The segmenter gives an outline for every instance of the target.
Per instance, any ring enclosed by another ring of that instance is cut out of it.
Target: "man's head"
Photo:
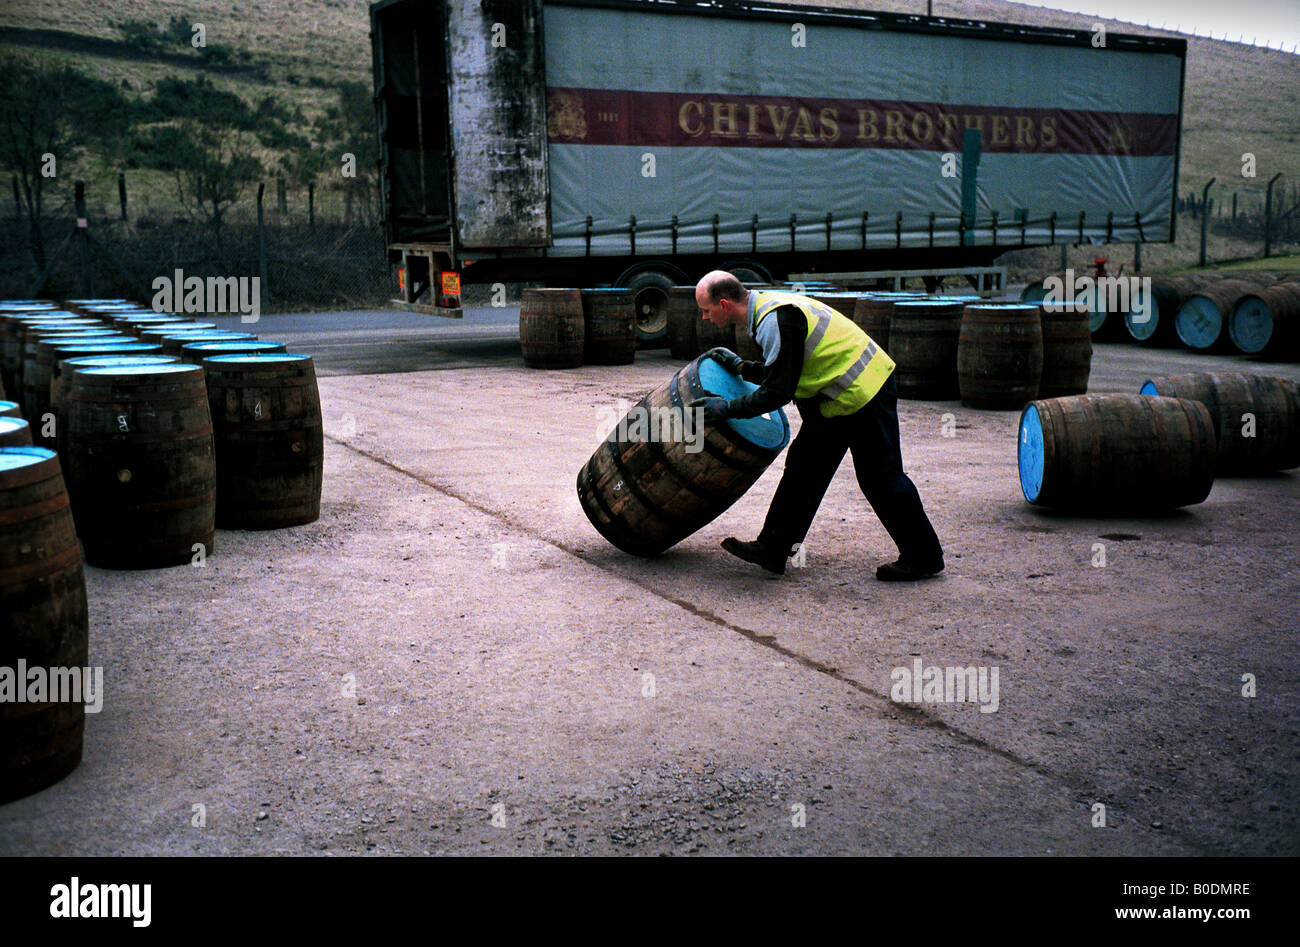
[[[720,270],[708,272],[697,284],[695,293],[697,305],[706,321],[719,326],[742,323],[748,316],[748,292],[733,274]]]

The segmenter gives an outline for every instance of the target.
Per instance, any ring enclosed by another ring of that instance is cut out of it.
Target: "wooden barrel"
[[[147,316],[131,316],[114,320],[116,327],[137,337],[145,330],[169,327],[191,329],[205,328],[211,331],[216,329],[216,325],[212,323],[197,323],[187,317],[181,316],[165,316],[149,315]]]
[[[960,397],[957,373],[957,349],[964,306],[962,302],[941,297],[896,303],[891,320],[889,353],[897,365],[894,376],[897,380],[900,398],[949,401]]]
[[[267,340],[229,340],[225,341],[194,342],[186,344],[182,347],[180,360],[190,364],[202,364],[204,359],[223,355],[239,355],[284,354],[288,351],[286,344]]]
[[[701,353],[696,328],[697,324],[700,320],[698,307],[696,303],[694,286],[674,286],[669,292],[667,308],[669,351],[672,358],[682,360],[694,359]]]
[[[1060,306],[1039,306],[1043,330],[1043,365],[1038,397],[1043,399],[1082,394],[1087,392],[1093,350],[1089,314],[1084,308]]]
[[[179,358],[185,345],[198,342],[217,341],[243,341],[256,340],[258,336],[248,333],[200,330],[192,332],[186,331],[166,335],[157,341],[162,347],[164,354],[174,355]]]
[[[20,417],[22,416],[20,407],[17,402],[4,400],[0,400],[0,417]]]
[[[23,371],[23,393],[26,410],[25,416],[38,424],[38,430],[45,428],[41,422],[45,413],[49,411],[49,393],[53,366],[59,351],[85,344],[107,344],[113,342],[126,343],[132,341],[131,337],[115,334],[110,330],[97,330],[86,333],[56,333],[28,339]],[[38,433],[37,438],[38,446],[54,446]]]
[[[583,362],[587,364],[606,365],[633,364],[637,342],[633,290],[620,288],[593,288],[581,290],[584,322]]]
[[[0,367],[7,390],[16,395],[20,395],[23,346],[26,330],[29,325],[47,325],[77,319],[73,314],[56,314],[36,316],[30,314],[22,313],[9,315],[0,319]]]
[[[1169,346],[1177,343],[1175,323],[1178,311],[1188,290],[1175,278],[1142,276],[1138,274],[1136,286],[1131,292],[1129,306],[1124,315],[1124,327],[1130,338],[1144,346]]]
[[[1243,280],[1225,279],[1202,287],[1184,301],[1180,307],[1175,324],[1178,338],[1188,347],[1200,351],[1227,350],[1230,346],[1228,327],[1229,319],[1235,307],[1243,298],[1256,292],[1258,284]]]
[[[524,365],[531,368],[546,369],[561,369],[578,367],[583,363],[585,332],[581,291],[577,289],[524,289],[521,306],[519,329]]]
[[[987,409],[1020,409],[1038,395],[1043,365],[1043,337],[1039,306],[1032,304],[997,305],[972,304],[965,306],[960,326],[957,355],[958,382],[962,403],[971,407]]]
[[[1218,445],[1217,475],[1236,475],[1263,474],[1300,467],[1300,383],[1288,379],[1244,373],[1189,373],[1150,378],[1140,389],[1141,394],[1192,399],[1205,405],[1213,421]]]
[[[1300,284],[1280,282],[1254,290],[1240,299],[1233,309],[1229,323],[1229,336],[1236,349],[1244,354],[1265,356],[1274,359],[1290,361],[1300,359]]]
[[[1208,496],[1214,480],[1216,448],[1213,421],[1203,404],[1189,399],[1148,397],[1123,393],[1075,396],[1033,401],[1022,412],[1019,428],[1018,465],[1022,492],[1029,503],[1091,513],[1125,513],[1139,515],[1202,502]]]
[[[213,553],[216,475],[211,418],[201,367],[173,363],[124,367],[120,366],[77,368],[67,400],[67,481],[77,528],[88,564],[117,569],[154,568],[191,563],[199,544],[205,556]]]
[[[61,462],[66,463],[67,427],[66,404],[73,374],[78,368],[95,367],[131,367],[140,365],[173,363],[179,360],[173,356],[162,356],[159,346],[136,342],[117,346],[78,346],[64,352],[55,364],[50,383],[50,411],[55,417],[55,434],[53,448],[59,451]]]
[[[889,352],[889,324],[893,318],[893,305],[906,299],[924,299],[923,295],[915,293],[864,293],[858,296],[858,302],[854,303],[853,312],[849,317],[882,349]]]
[[[697,358],[634,406],[601,444],[577,475],[577,492],[583,510],[597,531],[620,550],[639,556],[656,556],[718,517],[748,490],[789,441],[789,424],[781,409],[757,418],[702,424],[701,412],[685,410],[691,400],[713,394],[730,399],[756,389],[709,359]]]
[[[23,418],[0,416],[0,448],[7,447],[32,446],[32,438],[30,424]]]
[[[319,518],[323,476],[323,428],[318,388],[311,356],[300,354],[221,355],[203,360],[216,446],[217,501],[216,524],[222,529],[271,529],[311,523]]]
[[[25,416],[34,421],[38,420],[45,400],[43,393],[48,391],[48,359],[43,370],[38,361],[38,346],[42,341],[66,339],[89,340],[102,337],[109,338],[120,338],[111,329],[82,327],[28,327],[24,336],[22,360],[18,373]]]
[[[59,462],[52,451],[35,447],[7,447],[0,449],[0,615],[4,615],[4,628],[0,638],[0,667],[16,669],[20,660],[29,669],[23,692],[34,668],[44,669],[48,680],[51,669],[85,668],[88,664],[88,611],[82,563]],[[58,781],[75,769],[81,759],[86,694],[80,700],[0,701],[0,803],[26,796]]]

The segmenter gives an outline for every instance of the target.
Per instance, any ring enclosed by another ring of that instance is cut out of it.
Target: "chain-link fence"
[[[97,296],[130,298],[148,303],[153,297],[153,280],[182,271],[184,277],[260,277],[262,311],[378,307],[397,295],[396,275],[388,269],[382,230],[376,222],[356,219],[350,222],[335,214],[268,211],[259,227],[255,209],[239,207],[227,214],[220,227],[179,216],[173,207],[163,210],[144,208],[123,221],[115,209],[91,207],[88,219],[89,242],[76,233],[76,218],[71,205],[42,216],[41,228],[43,251],[38,253],[29,222],[10,200],[0,213],[0,298]]]

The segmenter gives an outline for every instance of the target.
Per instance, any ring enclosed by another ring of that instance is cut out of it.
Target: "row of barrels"
[[[1024,408],[1019,424],[1018,469],[1023,494],[1029,503],[1087,512],[1143,514],[1199,503],[1207,498],[1216,477],[1262,475],[1300,467],[1300,383],[1284,378],[1241,373],[1188,373],[1148,379],[1137,394],[1106,394],[1035,400]]]
[[[1098,341],[1132,341],[1145,346],[1184,346],[1195,351],[1211,353],[1233,353],[1282,361],[1300,360],[1300,279],[1246,273],[1227,275],[1203,272],[1174,277],[1150,276],[1139,273],[1129,277],[1108,278],[1105,284],[1090,283],[1081,300],[1089,312],[1092,335]],[[1022,302],[1043,302],[1049,292],[1047,277],[1024,287]],[[1067,280],[1067,274],[1053,274],[1055,279]]]
[[[1031,304],[988,302],[976,296],[929,296],[921,293],[889,292],[815,291],[806,295],[847,316],[895,360],[899,397],[916,400],[960,400],[973,408],[1018,409],[1034,398],[1059,397],[1087,392],[1092,352],[1088,313],[1081,308],[1050,308]],[[715,346],[731,349],[745,359],[760,360],[761,352],[745,326],[716,326],[701,319],[692,287],[674,287],[669,299],[669,346],[674,358],[693,358]]]
[[[633,291],[621,288],[559,289],[524,289],[521,305],[519,328],[523,360],[526,367],[542,369],[563,369],[579,367],[584,364],[605,365],[632,364],[637,342]]]
[[[0,445],[34,444],[56,452],[68,487],[74,521],[88,564],[111,568],[152,568],[192,562],[197,549],[212,553],[214,528],[263,529],[297,525],[318,519],[323,468],[323,431],[314,367],[310,356],[286,352],[283,343],[261,341],[249,333],[213,333],[201,325],[140,310],[130,304],[77,302],[78,312],[34,307],[28,303],[0,303],[0,324],[9,352],[22,351],[22,360],[6,363],[14,377],[22,378],[24,404],[0,401]],[[107,329],[88,329],[84,322],[97,318]]]

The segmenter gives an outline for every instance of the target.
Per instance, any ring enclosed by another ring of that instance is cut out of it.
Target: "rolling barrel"
[[[583,363],[585,330],[581,292],[577,289],[524,289],[520,312],[519,332],[524,364],[528,368],[549,369],[561,369],[578,367]]]
[[[67,401],[67,482],[77,528],[88,564],[117,569],[154,568],[191,563],[198,544],[207,556],[213,552],[216,475],[211,419],[202,368],[177,363],[130,366],[88,367],[75,371]]]
[[[935,400],[958,399],[960,394],[957,372],[957,350],[963,310],[962,302],[939,297],[925,300],[902,301],[895,304],[890,330],[890,353],[897,365],[895,376],[901,398]]]
[[[583,362],[587,364],[606,365],[633,364],[637,341],[633,290],[618,288],[596,288],[581,290],[584,322]]]
[[[1300,383],[1288,379],[1241,373],[1188,373],[1151,378],[1141,387],[1140,394],[1191,399],[1204,404],[1213,420],[1218,446],[1217,475],[1261,474],[1300,467]]]
[[[1019,409],[1038,395],[1043,365],[1043,337],[1039,306],[1031,304],[1010,305],[966,305],[960,327],[957,356],[958,381],[962,403],[971,407],[989,409]]]
[[[57,458],[52,451],[35,447],[7,447],[0,449],[0,614],[5,618],[0,640],[0,667],[16,669],[21,659],[30,670],[85,668],[88,664],[88,614],[83,568],[67,494]],[[26,796],[58,781],[75,769],[81,759],[86,695],[82,692],[77,700],[45,701],[0,701],[0,803]]]
[[[1216,444],[1212,417],[1201,402],[1178,398],[1158,398],[1124,394],[1100,394],[1037,400],[1024,407],[1019,424],[1018,464],[1021,487],[1027,502],[1081,512],[1144,514],[1202,502],[1210,493],[1215,473]]]
[[[577,475],[577,493],[585,514],[600,534],[620,550],[639,556],[656,556],[712,521],[741,497],[789,442],[789,424],[782,410],[751,419],[733,419],[696,426],[700,413],[685,408],[694,399],[711,395],[732,399],[757,388],[701,356],[683,368],[667,382],[644,397],[605,439]]]
[[[300,354],[220,355],[203,360],[216,447],[216,523],[223,529],[273,529],[310,523],[319,518],[323,476],[323,429],[319,395],[312,357]]]
[[[1247,355],[1262,355],[1286,361],[1300,359],[1300,283],[1278,283],[1257,289],[1239,300],[1233,310],[1229,322],[1229,336],[1237,350]]]

